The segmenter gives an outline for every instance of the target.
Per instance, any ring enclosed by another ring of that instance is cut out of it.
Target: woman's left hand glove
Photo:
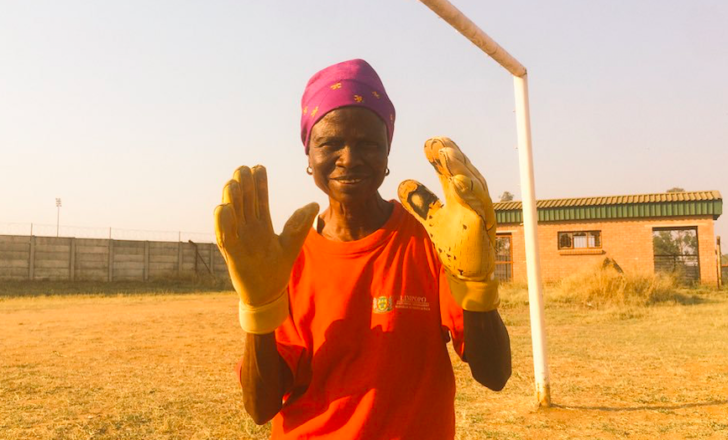
[[[401,203],[425,228],[437,250],[440,259],[445,269],[449,286],[456,301],[465,310],[481,312],[495,310],[499,303],[497,280],[494,278],[495,264],[496,222],[495,213],[484,178],[453,141],[445,137],[436,137],[428,140],[425,144],[426,157],[436,170],[445,194],[445,206],[432,192],[419,182],[412,180],[403,181],[399,186],[398,192]]]

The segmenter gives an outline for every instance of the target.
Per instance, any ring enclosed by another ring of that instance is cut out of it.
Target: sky
[[[27,2],[0,0],[0,225],[57,224],[56,197],[61,198],[60,223],[69,231],[118,229],[212,233],[212,211],[219,202],[222,188],[237,166],[263,164],[269,171],[272,216],[278,231],[294,209],[314,200],[325,206],[327,200],[305,172],[307,164],[299,136],[300,96],[309,77],[329,64],[362,57],[377,70],[398,112],[389,167],[392,171],[380,190],[385,199],[395,199],[398,182],[413,177],[441,195],[436,176],[423,155],[423,141],[435,135],[452,137],[486,177],[493,199],[508,190],[521,199],[512,79],[509,74],[417,0],[140,1],[106,2],[72,0]],[[665,192],[675,186],[691,191],[718,190],[728,196],[728,3],[723,0],[644,0],[640,1],[574,0],[452,0],[469,17],[528,68],[536,190],[538,199]],[[728,238],[728,213],[716,221],[716,234]]]

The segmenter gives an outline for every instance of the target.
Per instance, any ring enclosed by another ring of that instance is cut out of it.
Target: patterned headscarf
[[[354,59],[330,66],[316,73],[308,82],[301,101],[302,110],[301,123],[301,137],[307,155],[309,150],[308,145],[312,128],[319,120],[329,112],[338,108],[351,106],[367,108],[377,114],[386,125],[388,133],[388,148],[391,148],[395,118],[395,109],[387,94],[379,77],[372,67],[366,61],[359,59]]]

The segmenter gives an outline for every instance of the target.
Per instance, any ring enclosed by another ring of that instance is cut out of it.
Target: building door
[[[674,274],[686,284],[693,284],[700,281],[699,253],[698,244],[697,228],[693,227],[685,228],[653,228],[653,237],[654,267],[655,272],[664,272]]]
[[[499,281],[503,282],[512,280],[512,238],[511,234],[499,234],[496,238],[496,257],[495,276]]]

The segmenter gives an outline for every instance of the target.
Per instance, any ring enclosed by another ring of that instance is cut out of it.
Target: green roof
[[[717,191],[699,191],[695,192],[683,192],[614,196],[537,200],[538,222],[552,222],[578,220],[594,220],[640,218],[705,216],[711,214],[715,220],[722,214],[722,195]],[[522,223],[522,203],[518,201],[494,203],[498,224]]]

